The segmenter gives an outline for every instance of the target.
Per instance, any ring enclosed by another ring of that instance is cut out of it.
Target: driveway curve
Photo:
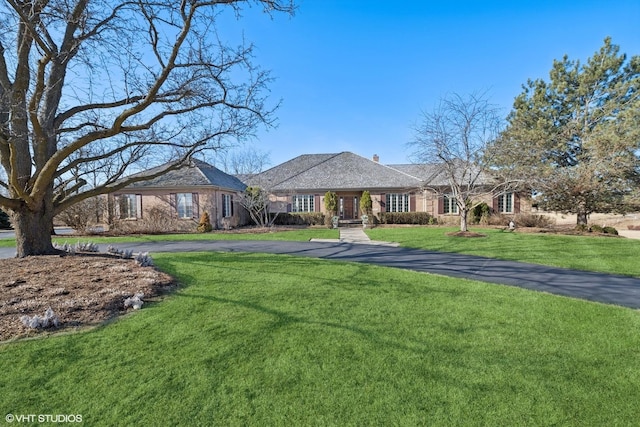
[[[119,244],[117,249],[139,252],[186,252],[215,251],[283,254],[350,262],[358,262],[488,282],[513,286],[565,296],[638,309],[640,305],[640,278],[581,271],[467,255],[429,251],[397,247],[339,242],[291,242],[269,241],[189,241],[187,242],[155,242]],[[0,259],[15,256],[15,249],[0,249]],[[106,245],[102,245],[99,250],[106,251]]]

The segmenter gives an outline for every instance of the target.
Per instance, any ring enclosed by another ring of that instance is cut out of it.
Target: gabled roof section
[[[126,188],[163,188],[206,187],[216,187],[227,190],[234,191],[243,191],[247,186],[237,178],[228,174],[205,162],[197,159],[191,159],[190,164],[168,172],[151,180],[136,182]],[[168,167],[169,163],[157,167],[140,173],[149,175]]]
[[[386,189],[406,189],[417,188],[421,186],[421,180],[416,177],[349,152],[340,152],[342,153],[302,155],[272,168],[251,178],[246,184],[260,186],[270,191],[341,190]]]

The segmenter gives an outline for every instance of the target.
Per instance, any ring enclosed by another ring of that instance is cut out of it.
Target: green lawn
[[[510,425],[636,425],[640,415],[640,315],[639,311],[506,287],[374,266],[277,255],[224,253],[154,254],[156,265],[179,278],[185,286],[170,297],[110,324],[88,332],[0,345],[0,408],[7,414],[82,414],[85,425]]]
[[[481,238],[463,238],[445,235],[458,229],[454,228],[430,227],[411,227],[409,228],[377,228],[366,230],[372,240],[377,240],[397,242],[406,247],[447,252],[459,253],[511,260],[583,270],[627,275],[640,277],[640,240],[610,237],[578,236],[547,234],[530,234],[522,232],[511,232],[498,229],[472,228],[471,230],[487,235]]]
[[[339,238],[339,234],[338,230],[323,228],[306,228],[306,229],[260,233],[215,233],[170,234],[154,235],[137,235],[113,237],[91,236],[86,236],[79,237],[71,235],[67,236],[58,236],[53,238],[54,242],[62,243],[67,242],[72,243],[79,240],[83,242],[89,241],[100,244],[119,243],[133,243],[157,241],[188,241],[211,240],[240,240],[307,241],[312,238],[327,239],[335,239]],[[0,239],[0,247],[11,247],[15,246],[15,240],[11,238]]]

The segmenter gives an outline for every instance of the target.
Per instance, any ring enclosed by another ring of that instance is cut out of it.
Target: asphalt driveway
[[[640,308],[640,278],[570,270],[560,268],[486,258],[475,256],[427,251],[396,247],[342,242],[292,242],[258,241],[190,241],[188,242],[163,242],[131,243],[115,245],[119,249],[128,249],[137,252],[192,252],[197,251],[258,252],[310,257],[339,261],[358,262],[476,280],[492,283],[508,285],[570,297],[633,308]],[[0,258],[7,258],[15,256],[15,250],[11,248],[0,248]],[[99,250],[106,251],[106,245]]]

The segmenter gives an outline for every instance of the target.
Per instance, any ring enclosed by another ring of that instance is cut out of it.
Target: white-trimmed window
[[[409,202],[410,198],[409,194],[392,193],[388,193],[386,196],[386,212],[409,212]]]
[[[514,213],[514,194],[510,192],[499,195],[497,198],[498,213]]]
[[[124,194],[120,196],[118,201],[120,214],[120,219],[135,219],[139,217],[141,213],[141,195],[131,194]]]
[[[177,213],[179,218],[193,218],[193,193],[176,193],[176,205]]]
[[[293,195],[292,198],[292,212],[315,212],[315,195]]]
[[[222,194],[222,217],[225,218],[233,216],[233,196],[230,194]]]
[[[454,195],[445,195],[443,198],[443,213],[446,214],[457,214],[459,213],[458,206],[456,202],[456,199],[452,196]]]

